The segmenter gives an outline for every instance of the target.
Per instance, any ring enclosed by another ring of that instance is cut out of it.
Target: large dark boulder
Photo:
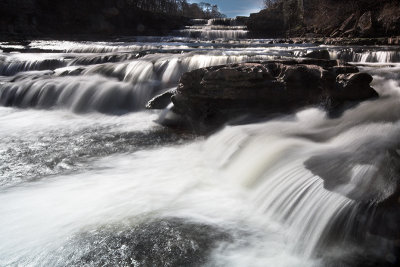
[[[373,79],[372,76],[366,73],[352,73],[350,74],[339,74],[336,78],[337,85],[334,91],[329,92],[333,98],[337,100],[344,101],[349,100],[351,101],[364,100],[371,98],[371,93],[375,90],[369,86]]]
[[[373,79],[370,75],[358,72],[357,67],[340,65],[337,61],[310,59],[299,59],[295,60],[270,61],[259,63],[248,63],[217,66],[199,69],[184,74],[181,78],[178,88],[171,98],[174,105],[173,111],[187,119],[191,125],[195,124],[205,128],[222,124],[228,121],[245,115],[249,115],[263,118],[272,114],[291,112],[302,107],[316,105],[331,109],[339,106],[348,101],[359,101],[378,96],[375,90],[371,88],[369,84]]]

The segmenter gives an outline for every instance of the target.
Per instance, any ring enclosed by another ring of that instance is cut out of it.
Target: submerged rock
[[[182,116],[190,125],[201,129],[221,125],[230,120],[246,115],[256,116],[261,118],[277,113],[287,113],[306,106],[315,105],[331,109],[335,108],[348,101],[359,101],[379,96],[369,85],[373,78],[369,74],[358,73],[358,68],[348,65],[340,65],[338,61],[313,59],[298,59],[296,60],[280,60],[255,63],[232,64],[199,69],[184,74],[181,78],[178,88],[171,98],[174,105],[173,112]]]
[[[80,234],[79,237],[73,239],[59,251],[54,254],[60,254],[57,260],[64,262],[69,266],[172,266],[200,266],[204,265],[212,249],[215,248],[217,242],[227,241],[231,240],[230,235],[216,227],[205,224],[192,222],[177,218],[166,218],[140,224],[136,226],[130,227],[123,225],[103,227],[94,231],[90,231]]]
[[[305,161],[304,166],[323,180],[324,186],[327,190],[335,192],[355,201],[359,204],[355,219],[357,233],[364,235],[367,233],[382,237],[389,240],[400,240],[400,231],[399,227],[400,221],[400,154],[399,143],[389,142],[385,140],[369,140],[369,141],[351,149],[341,148],[329,150],[322,154],[316,155]],[[400,249],[400,245],[396,241],[394,245],[396,249]]]
[[[345,148],[335,149],[329,150],[322,154],[313,156],[304,163],[306,168],[324,180],[324,187],[329,190],[337,192],[351,199],[365,203],[372,203],[379,204],[388,201],[392,196],[397,194],[397,188],[400,188],[400,155],[393,149],[386,147],[381,148],[376,145],[377,142],[370,141],[371,143],[356,147],[355,152],[350,149],[346,151]]]

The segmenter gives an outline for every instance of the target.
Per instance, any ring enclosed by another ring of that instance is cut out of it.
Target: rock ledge
[[[196,70],[186,73],[181,78],[177,90],[173,92],[171,99],[174,105],[173,112],[180,115],[191,124],[202,125],[206,127],[221,125],[228,121],[244,115],[263,117],[276,113],[287,113],[306,106],[319,106],[329,110],[337,108],[349,101],[360,101],[379,96],[370,85],[372,78],[369,74],[359,73],[356,67],[349,65],[343,65],[334,60],[302,59],[294,59],[215,66]],[[152,100],[152,107],[157,102],[157,98]],[[165,103],[165,94],[161,100]]]

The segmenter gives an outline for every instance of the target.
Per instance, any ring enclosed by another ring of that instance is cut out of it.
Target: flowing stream
[[[280,44],[268,39],[246,39],[247,30],[234,20],[197,20],[174,36],[162,37],[138,37],[110,42],[85,42],[36,40],[26,44],[0,42],[0,266],[306,266],[367,266],[397,264],[394,241],[374,234],[360,235],[374,207],[353,196],[358,189],[370,188],[375,199],[384,199],[391,191],[392,179],[383,184],[374,184],[372,177],[386,176],[392,165],[386,166],[388,152],[400,166],[400,50],[396,47],[359,47],[319,46],[311,44]],[[302,56],[311,51],[328,48],[331,58],[351,62],[375,77],[372,86],[381,94],[378,100],[365,101],[335,118],[331,118],[322,110],[311,107],[291,115],[268,121],[244,125],[229,125],[208,137],[167,129],[154,122],[162,111],[145,110],[146,103],[154,96],[177,86],[180,76],[185,72],[208,66]],[[324,188],[324,178],[317,175],[319,169],[349,177],[349,182],[333,188]]]

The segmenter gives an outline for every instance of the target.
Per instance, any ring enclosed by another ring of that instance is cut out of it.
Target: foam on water
[[[0,167],[0,187],[7,187],[29,181],[36,180],[56,174],[72,172],[87,167],[87,163],[93,160],[93,158],[105,156],[116,153],[122,153],[144,148],[152,147],[178,141],[187,137],[163,129],[151,122],[157,118],[157,114],[147,113],[128,114],[123,116],[108,116],[96,113],[76,115],[67,111],[56,111],[22,110],[0,107],[0,159],[2,163]]]
[[[200,39],[169,37],[145,37],[125,42],[87,42],[33,41],[27,46],[13,48],[1,43],[1,47],[28,53],[2,53],[0,59],[0,134],[0,266],[60,266],[112,264],[116,252],[123,254],[132,247],[125,247],[123,229],[138,229],[147,240],[153,240],[148,227],[141,228],[143,223],[179,218],[179,224],[205,225],[226,237],[216,241],[206,259],[204,266],[336,266],[349,259],[348,267],[359,262],[353,257],[376,258],[393,263],[393,242],[368,233],[369,221],[375,211],[375,203],[385,200],[396,187],[395,173],[399,162],[400,109],[398,51],[387,47],[321,47],[313,45],[270,44],[270,40],[233,40],[245,37],[245,28],[232,19],[196,20],[185,31],[200,32]],[[250,125],[228,126],[207,138],[197,137],[163,128],[152,122],[159,112],[142,111],[147,101],[156,94],[177,86],[179,78],[184,72],[215,65],[300,56],[317,49],[328,49],[332,58],[364,63],[359,67],[374,76],[373,87],[380,93],[381,99],[361,103],[336,118],[329,118],[325,112],[314,108],[304,110],[292,115]],[[183,236],[171,230],[165,238],[172,247],[178,247],[175,257],[183,257],[186,247],[181,244]],[[94,237],[93,243],[80,242],[82,236]],[[110,244],[100,243],[115,239],[120,241]],[[196,252],[195,241],[187,240]],[[47,52],[54,53],[32,53],[32,49]],[[102,259],[91,259],[92,254]],[[133,264],[136,259],[125,259]]]
[[[254,237],[255,243],[251,245],[256,247],[260,244],[264,247],[269,247],[274,256],[264,258],[280,266],[288,266],[292,263],[307,266],[300,258],[286,253],[283,234],[279,228],[274,228],[261,219],[262,215],[257,213],[245,190],[233,185],[226,184],[226,179],[214,179],[219,176],[220,170],[208,167],[208,161],[204,154],[202,142],[190,145],[139,152],[129,155],[107,157],[92,164],[92,170],[86,171],[84,177],[80,174],[57,177],[12,188],[1,193],[1,202],[10,204],[1,206],[0,211],[2,215],[0,236],[3,241],[0,246],[2,265],[27,263],[41,266],[54,261],[52,252],[62,246],[70,236],[76,235],[84,229],[88,230],[129,219],[132,224],[154,217],[177,217],[186,218],[204,223],[220,225],[233,234],[238,235],[244,231],[251,237],[257,231],[266,231],[264,238]],[[214,257],[226,264],[234,259],[225,259],[217,251]],[[284,258],[288,258],[287,262],[278,262]],[[155,169],[153,162],[158,162]],[[253,260],[248,258],[248,265]],[[247,261],[242,258],[242,264]],[[60,265],[69,265],[65,262]],[[181,166],[185,161],[185,167]],[[250,224],[246,227],[240,226]]]
[[[61,249],[71,237],[78,235],[82,231],[94,231],[102,226],[122,222],[133,226],[148,219],[175,217],[221,227],[232,236],[232,240],[223,242],[214,250],[208,261],[211,266],[218,264],[225,266],[262,265],[285,266],[319,266],[321,257],[339,249],[346,251],[355,249],[350,241],[353,227],[357,223],[354,216],[347,217],[338,242],[331,249],[325,248],[332,240],[328,233],[334,221],[358,209],[356,202],[336,192],[324,189],[324,180],[314,174],[304,166],[304,162],[316,155],[332,154],[332,150],[344,151],[341,147],[357,152],[357,147],[374,147],[395,141],[400,131],[397,124],[393,127],[384,123],[372,123],[349,125],[335,137],[324,142],[315,142],[300,135],[325,129],[330,122],[322,111],[313,109],[303,111],[293,118],[243,126],[230,126],[206,140],[198,140],[192,143],[105,157],[90,163],[83,173],[74,173],[61,175],[4,189],[0,192],[0,202],[8,204],[0,206],[1,221],[0,226],[2,265],[25,264],[44,265],[56,262],[57,257],[71,249],[79,251],[79,247]],[[79,129],[86,121],[91,122],[95,118],[75,116],[59,117],[55,126],[48,125],[45,118],[38,121],[38,132],[50,139],[58,137],[47,134],[46,127],[56,127],[59,133],[71,130],[56,125],[73,125]],[[101,124],[109,122],[126,132],[131,127],[143,128],[131,121],[138,116],[115,118],[103,117]],[[19,123],[1,134],[19,136],[19,132],[30,126]],[[359,184],[368,183],[369,179],[359,176],[366,171],[356,165],[350,172],[357,177]],[[29,114],[9,113],[13,117],[28,120],[34,113]],[[390,134],[384,135],[373,145],[370,139],[383,131]],[[342,185],[336,190],[340,191],[349,186]],[[363,112],[362,107],[352,112]],[[57,265],[68,265],[67,261]],[[79,259],[71,257],[71,262]]]
[[[138,59],[131,59],[127,57],[116,56],[121,62],[112,63],[102,57],[94,60],[94,64],[90,64],[87,57],[75,59],[67,63],[54,60],[55,64],[49,64],[49,60],[30,61],[5,63],[4,74],[11,75],[18,74],[12,78],[3,78],[4,83],[0,83],[0,105],[7,106],[46,108],[67,108],[76,112],[96,111],[108,113],[115,113],[143,109],[148,101],[157,94],[177,85],[179,78],[183,73],[200,68],[224,64],[244,62],[256,60],[267,60],[274,56],[253,54],[247,55],[242,55],[215,53],[196,54],[192,52],[179,55],[171,54],[153,54],[144,56]],[[54,70],[54,73],[48,72],[31,72],[38,69],[45,69]],[[38,76],[32,79],[33,74]],[[103,59],[107,63],[102,63]]]

